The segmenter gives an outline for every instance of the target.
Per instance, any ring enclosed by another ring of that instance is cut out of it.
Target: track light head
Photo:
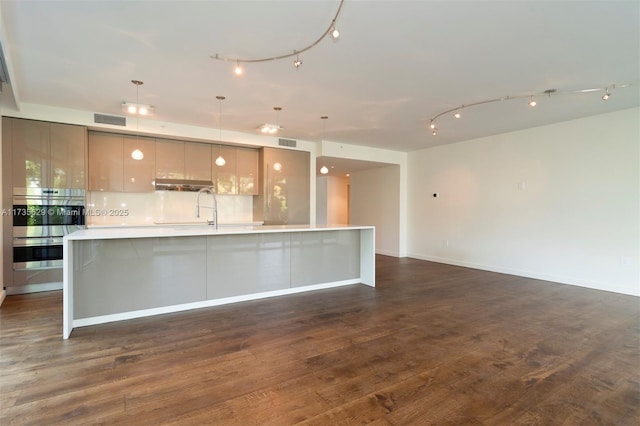
[[[340,36],[340,32],[339,31],[335,26],[335,23],[331,30],[331,33],[330,33],[333,40],[338,40]]]
[[[430,127],[431,129],[435,129],[436,127],[435,122],[434,124],[433,120],[431,120]]]
[[[537,103],[534,98],[534,96],[530,96],[530,100],[528,104],[530,107],[534,107],[538,104]]]
[[[457,119],[461,117],[461,115],[459,111],[457,111],[454,113],[454,117]]]
[[[234,73],[239,76],[243,74],[244,71],[242,67],[238,61],[234,70]]]
[[[605,101],[606,101],[610,98],[610,94],[608,90],[608,88],[605,89],[605,93],[602,97],[602,100]]]
[[[303,61],[301,60],[300,60],[299,56],[296,56],[296,58],[293,62],[293,66],[297,69],[302,65]]]

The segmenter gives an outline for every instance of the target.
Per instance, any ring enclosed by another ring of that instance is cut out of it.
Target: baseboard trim
[[[1,306],[6,297],[6,292],[3,288],[3,290],[0,290],[0,306]]]
[[[375,253],[381,255],[389,256],[399,258],[400,256],[398,252],[387,251],[383,250],[376,250]]]
[[[615,287],[602,283],[580,279],[575,277],[555,275],[526,270],[522,270],[500,266],[470,262],[413,253],[408,253],[407,257],[428,261],[481,270],[512,275],[529,278],[570,285],[616,293],[640,297],[640,287],[636,288],[622,287],[623,286]]]

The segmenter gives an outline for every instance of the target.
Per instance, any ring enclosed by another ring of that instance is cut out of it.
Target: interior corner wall
[[[616,112],[412,152],[408,159],[408,253],[411,257],[640,296],[640,107]]]
[[[328,223],[327,220],[328,200],[327,193],[327,181],[328,177],[325,176],[321,177],[316,177],[316,223],[320,225],[325,225]]]
[[[345,177],[331,176],[318,176],[316,183],[316,214],[317,224],[326,225],[344,225],[349,224],[349,202],[348,198],[349,194],[349,179]]]
[[[349,177],[329,176],[327,179],[327,189],[326,193],[327,201],[327,224],[344,225],[349,224]]]
[[[400,257],[401,253],[400,240],[400,166],[396,165],[382,167],[350,173],[350,225],[375,225],[375,251],[379,254]]]

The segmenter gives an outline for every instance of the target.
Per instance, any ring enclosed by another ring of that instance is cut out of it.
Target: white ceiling
[[[43,104],[122,116],[121,102],[136,100],[132,79],[144,80],[139,101],[156,106],[155,120],[218,128],[219,105],[215,95],[224,95],[223,128],[254,134],[259,124],[276,122],[275,105],[283,108],[276,119],[285,128],[280,137],[313,141],[325,140],[404,151],[412,150],[633,107],[640,104],[640,1],[346,1],[336,24],[342,33],[338,43],[328,38],[301,56],[304,65],[296,71],[291,59],[247,65],[244,77],[234,76],[232,64],[210,59],[216,53],[247,58],[274,56],[298,50],[316,40],[329,26],[340,0],[306,1],[0,1],[4,30],[2,48],[10,70],[12,87],[1,97],[5,107],[12,89],[17,104]],[[439,135],[432,137],[427,120],[443,110],[492,98],[539,93],[551,88],[562,92],[614,84],[633,83],[633,87],[613,90],[610,101],[600,101],[601,93],[555,96],[540,100],[534,110],[521,99],[467,108],[459,121],[448,115],[438,121]],[[323,128],[322,115],[330,116]]]

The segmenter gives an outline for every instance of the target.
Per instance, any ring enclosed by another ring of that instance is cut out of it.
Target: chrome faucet
[[[206,222],[209,225],[214,225],[216,230],[218,228],[217,215],[217,199],[215,193],[211,187],[203,187],[198,191],[196,205],[196,217],[200,219],[200,208],[208,208],[212,210],[212,220]],[[200,206],[200,196],[203,192],[207,192],[211,194],[213,198],[213,206],[211,207],[204,206]]]

